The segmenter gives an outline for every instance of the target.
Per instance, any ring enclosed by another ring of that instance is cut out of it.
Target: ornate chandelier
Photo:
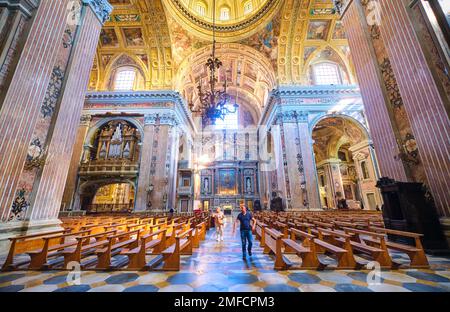
[[[236,102],[231,109],[228,104],[230,100],[230,97],[227,93],[227,78],[225,74],[225,80],[223,84],[223,89],[219,90],[216,90],[216,84],[218,81],[216,73],[218,73],[223,64],[216,56],[215,23],[216,6],[215,0],[213,2],[213,41],[212,52],[205,65],[209,70],[209,81],[207,81],[207,89],[204,91],[201,78],[198,87],[198,96],[200,103],[196,108],[191,100],[189,107],[192,113],[199,114],[202,118],[203,125],[210,124],[214,125],[217,119],[224,120],[226,114],[235,113],[239,107]]]

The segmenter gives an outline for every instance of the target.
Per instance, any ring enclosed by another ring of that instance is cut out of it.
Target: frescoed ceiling
[[[236,73],[231,79],[237,79],[237,69],[238,60],[242,64],[239,81],[235,80],[232,84],[237,88],[242,88],[242,96],[247,96],[250,102],[257,102],[255,111],[264,105],[265,95],[278,85],[310,85],[310,65],[321,60],[330,60],[340,65],[344,72],[344,82],[350,84],[355,83],[353,66],[350,59],[350,53],[345,34],[331,0],[252,0],[252,11],[244,15],[242,7],[247,1],[217,0],[217,7],[228,6],[230,10],[230,19],[226,21],[218,21],[217,40],[222,50],[221,58],[227,61],[223,63]],[[197,79],[206,73],[199,62],[208,55],[212,40],[210,23],[212,0],[110,0],[114,10],[109,21],[103,27],[99,42],[98,51],[89,86],[90,90],[108,90],[111,85],[112,74],[117,66],[128,65],[138,67],[145,82],[139,85],[139,90],[164,89],[173,89],[194,99]],[[205,16],[199,16],[195,11],[196,5],[201,2],[207,6]],[[231,47],[241,46],[241,56]]]
[[[364,140],[364,139],[368,139],[366,132],[362,127],[355,122],[341,117],[329,117],[319,121],[312,131],[312,137],[314,141],[314,151],[317,163],[330,158],[338,158],[338,152],[341,147],[346,146],[351,146]]]

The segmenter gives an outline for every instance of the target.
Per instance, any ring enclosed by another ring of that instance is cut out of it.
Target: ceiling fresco
[[[341,147],[349,147],[362,141],[368,138],[366,133],[362,126],[353,121],[352,120],[340,117],[328,117],[318,122],[314,128],[312,133],[312,137],[314,141],[314,151],[317,163],[327,159],[334,158],[334,159],[338,158],[338,152]]]
[[[344,30],[333,7],[332,0],[252,0],[252,11],[246,14],[242,14],[245,1],[217,0],[218,6],[225,5],[230,8],[230,20],[218,22],[218,40],[225,66],[230,73],[230,88],[239,91],[238,97],[245,97],[251,105],[255,105],[255,115],[264,105],[266,94],[278,85],[311,85],[309,66],[321,60],[329,60],[340,65],[344,73],[344,82],[351,84],[355,83],[353,66]],[[111,76],[119,66],[127,65],[137,67],[144,81],[138,88],[143,90],[162,89],[175,89],[195,101],[195,83],[207,74],[202,63],[210,52],[212,40],[208,26],[211,10],[202,17],[203,24],[190,19],[178,5],[182,5],[192,16],[197,14],[193,11],[197,3],[201,2],[210,8],[213,0],[109,0],[115,8],[102,30],[89,86],[90,90],[108,90],[111,86]],[[235,26],[240,23],[248,26],[247,32]],[[257,21],[249,22],[257,16]]]

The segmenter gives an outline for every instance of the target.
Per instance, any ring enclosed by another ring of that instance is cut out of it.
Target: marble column
[[[176,128],[178,122],[174,114],[170,113],[162,113],[149,115],[145,117],[145,121],[144,134],[138,183],[138,187],[135,211],[156,210],[166,210],[169,206],[174,204],[176,192],[176,184],[173,182],[176,177],[177,167],[178,163],[174,157],[177,157],[178,150],[179,134]],[[152,191],[148,190],[151,184],[153,187]],[[147,206],[150,201],[151,207]]]
[[[91,69],[97,46],[101,28],[111,10],[107,1],[101,6],[102,1],[84,0],[80,20],[80,25],[73,43],[73,47],[66,72],[66,78],[61,91],[60,101],[58,114],[48,146],[48,157],[41,173],[31,210],[30,219],[37,220],[56,219],[60,210],[64,186],[68,174],[71,158],[73,152],[77,130],[84,103],[84,99],[88,84]]]
[[[428,62],[429,56],[424,50],[416,33],[418,21],[412,19],[410,5],[411,1],[397,0],[386,0],[379,3],[381,10],[380,14],[382,19],[380,25],[381,34],[391,61],[393,71],[397,79],[399,90],[402,95],[405,109],[410,121],[411,125],[424,166],[429,186],[439,213],[443,217],[450,217],[450,125],[449,112],[446,108],[450,107],[449,100],[444,93],[440,92],[439,79],[434,76]],[[447,75],[447,85],[449,80]]]
[[[320,208],[320,202],[317,182],[317,178],[312,148],[312,141],[309,130],[308,121],[308,114],[304,112],[291,111],[287,111],[279,114],[278,118],[281,123],[281,146],[283,150],[283,168],[285,176],[285,183],[286,193],[284,194],[288,204],[288,209],[299,209]]]
[[[139,169],[139,174],[135,210],[136,212],[148,210],[149,195],[151,182],[150,175],[152,163],[152,156],[154,137],[155,133],[157,116],[152,114],[153,115],[146,115],[144,119],[144,131],[142,139],[142,145]]]
[[[21,51],[21,44],[29,29],[32,19],[36,12],[39,2],[38,0],[4,0],[0,2],[0,38],[2,38],[0,45],[0,99],[9,85],[10,78],[9,76],[13,73],[18,61],[18,57]]]
[[[97,1],[83,0],[74,11],[67,10],[69,1],[41,1],[33,20],[33,24],[27,37],[16,68],[1,106],[0,117],[0,143],[2,151],[0,155],[1,170],[0,185],[0,212],[3,221],[14,208],[13,197],[17,188],[17,183],[23,171],[33,132],[41,113],[50,79],[53,77],[55,64],[58,57],[61,40],[64,36],[64,27],[69,24],[69,18],[73,18],[70,25],[76,25],[76,29],[68,43],[71,47],[61,86],[55,94],[55,105],[51,125],[47,128],[45,153],[39,161],[39,173],[33,181],[33,191],[29,199],[29,206],[23,219],[18,222],[0,224],[0,234],[4,232],[6,236],[0,235],[0,239],[13,236],[17,233],[24,234],[57,228],[60,222],[57,218],[61,205],[64,187],[67,176],[79,121],[84,102],[84,98],[101,28],[112,8],[106,0]]]
[[[171,137],[172,135],[171,142],[173,142],[169,145],[170,153],[170,158],[168,154],[168,162],[170,166],[168,177],[169,181],[168,194],[168,206],[167,204],[168,209],[172,208],[176,209],[177,188],[177,184],[178,176],[177,178],[178,168],[179,149],[180,139],[180,131],[174,126],[171,130]]]
[[[7,89],[3,90],[0,102],[0,202],[0,220],[6,220],[14,199],[16,187],[26,160],[27,152],[30,143],[33,130],[37,121],[54,65],[57,57],[60,41],[63,36],[64,29],[68,13],[66,10],[69,0],[59,1],[41,1],[34,16],[30,30],[25,39],[24,45],[20,53],[18,62],[12,75]]]
[[[365,111],[370,128],[372,137],[379,161],[380,169],[383,176],[387,176],[399,181],[409,181],[405,166],[402,161],[395,160],[400,151],[398,144],[398,140],[400,140],[399,130],[394,119],[394,115],[392,107],[377,57],[373,42],[375,33],[370,33],[364,10],[359,0],[351,1],[342,18],[351,51],[352,59],[355,65],[355,69],[363,100]]]
[[[85,141],[90,125],[91,119],[91,115],[81,115],[80,122],[77,132],[70,164],[64,191],[62,202],[62,209],[69,210],[73,208],[73,202],[74,193],[76,188],[79,165],[83,158],[88,158],[90,153],[89,147],[85,147]]]
[[[325,177],[327,189],[327,197],[329,204],[337,208],[336,194],[339,193],[344,197],[345,196],[340,168],[340,159],[327,159],[319,164],[319,166],[323,166]]]
[[[297,120],[298,124],[299,138],[303,164],[305,180],[305,186],[307,197],[307,208],[314,209],[322,208],[320,202],[320,198],[318,186],[318,180],[314,155],[313,148],[313,142],[308,122],[308,115],[304,113],[302,114],[298,114]]]
[[[379,189],[375,186],[379,178],[377,171],[375,160],[373,157],[373,149],[370,145],[368,141],[364,141],[360,143],[350,147],[349,149],[352,154],[357,178],[358,188],[360,192],[360,196],[363,203],[364,209],[374,209],[377,207],[370,207],[368,200],[367,194],[370,193],[374,194],[375,203],[380,209],[382,204],[382,198]],[[364,161],[367,169],[368,176],[364,177],[364,173],[361,164]]]
[[[286,200],[287,189],[288,183],[286,183],[286,178],[285,174],[286,174],[284,163],[285,163],[285,156],[282,144],[282,124],[280,123],[272,126],[271,129],[271,135],[273,140],[274,156],[274,170],[271,172],[277,172],[272,175],[273,180],[274,178],[275,190],[273,187],[272,190],[274,192],[279,192],[281,197]],[[269,195],[272,196],[272,194]]]

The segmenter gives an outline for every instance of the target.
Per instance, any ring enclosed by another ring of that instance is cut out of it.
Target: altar
[[[260,198],[259,193],[258,162],[252,161],[238,161],[234,162],[226,161],[218,161],[211,164],[201,171],[201,188],[200,197],[203,207],[211,209],[219,207],[227,214],[231,214],[232,211],[239,210],[240,204],[245,204],[249,209],[253,209],[254,201]]]

